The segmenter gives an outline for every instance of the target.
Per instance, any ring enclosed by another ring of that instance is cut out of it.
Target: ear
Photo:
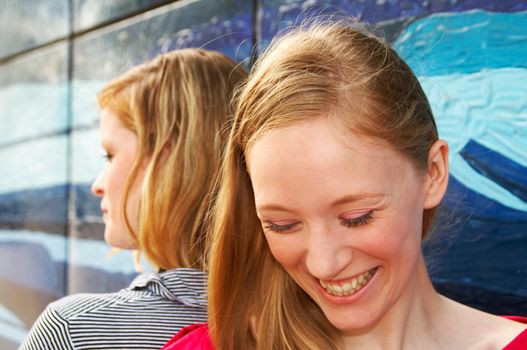
[[[429,151],[428,162],[428,167],[425,179],[425,185],[424,192],[425,190],[424,208],[427,209],[437,207],[443,198],[447,188],[448,182],[449,167],[448,160],[448,144],[443,140],[437,140],[432,146]]]

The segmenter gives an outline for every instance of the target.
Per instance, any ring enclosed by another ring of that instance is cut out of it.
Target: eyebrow
[[[361,193],[346,195],[338,199],[331,203],[331,206],[336,206],[347,203],[354,202],[365,199],[374,198],[379,198],[384,196],[384,194],[382,193],[373,193],[363,192],[365,193]]]
[[[111,141],[107,140],[101,140],[101,141],[100,145],[103,150],[108,150],[108,148],[111,148]]]
[[[368,193],[364,192],[366,193],[362,193],[352,194],[346,195],[337,199],[331,203],[331,206],[334,207],[347,203],[355,202],[361,200],[371,198],[379,198],[385,195],[382,193]],[[285,207],[275,203],[269,203],[263,205],[256,208],[257,212],[262,211],[284,211],[291,212],[291,210]]]
[[[288,208],[282,206],[278,204],[272,203],[268,203],[270,204],[267,204],[257,207],[256,208],[257,213],[261,211],[286,211],[290,212],[292,210],[286,209]]]

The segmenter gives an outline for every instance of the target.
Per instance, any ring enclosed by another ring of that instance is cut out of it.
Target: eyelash
[[[345,219],[341,218],[342,224],[347,227],[358,227],[366,224],[370,222],[373,217],[373,210],[370,211],[363,215],[362,216],[350,219]],[[285,225],[279,225],[269,222],[264,228],[273,232],[282,233],[290,230],[296,226],[296,223],[293,223]]]
[[[373,210],[370,210],[370,211],[363,215],[355,218],[350,219],[346,219],[342,218],[341,219],[342,224],[347,227],[356,227],[364,225],[370,222],[370,221],[373,217]]]
[[[107,161],[111,161],[113,157],[114,156],[108,153],[109,152],[104,152],[102,155],[105,160]]]
[[[296,224],[297,223],[293,223],[285,225],[279,225],[269,222],[264,228],[271,231],[279,233],[285,232],[293,228]]]

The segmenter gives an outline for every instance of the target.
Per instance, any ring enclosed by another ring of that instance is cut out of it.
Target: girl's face
[[[410,161],[384,142],[369,137],[354,135],[329,119],[321,117],[287,127],[271,131],[256,140],[247,153],[248,168],[254,192],[256,209],[272,254],[290,275],[320,307],[330,322],[339,329],[351,332],[370,327],[376,324],[418,286],[418,272],[421,262],[421,234],[423,209],[437,205],[427,194],[427,174],[418,174]]]
[[[101,144],[107,155],[107,160],[104,168],[92,185],[92,193],[101,198],[101,208],[105,225],[105,239],[108,244],[116,248],[133,249],[137,247],[126,227],[122,213],[125,183],[130,173],[135,159],[138,141],[136,134],[124,126],[116,114],[108,109],[103,109],[100,116]],[[130,190],[126,209],[128,218],[133,229],[137,229],[137,213],[139,198],[139,189],[143,175],[141,170]]]

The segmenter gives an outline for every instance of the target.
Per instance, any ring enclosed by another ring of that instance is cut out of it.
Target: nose
[[[102,197],[104,193],[103,179],[104,175],[104,170],[99,173],[99,174],[92,184],[91,186],[91,190],[92,194],[98,197]]]
[[[319,227],[311,230],[307,247],[306,264],[308,271],[315,277],[322,280],[329,280],[338,278],[340,273],[351,263],[354,255],[353,248],[347,245],[343,240],[341,233],[337,230],[332,232],[330,227]]]

